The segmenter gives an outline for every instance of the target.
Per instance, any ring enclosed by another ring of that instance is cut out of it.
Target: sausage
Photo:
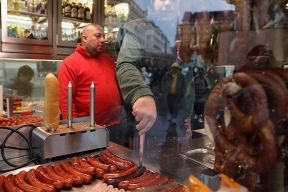
[[[131,183],[138,183],[144,181],[149,178],[152,174],[153,173],[149,170],[146,170],[143,175],[139,176],[140,177],[133,178],[126,180],[124,180],[118,183],[118,188],[121,189],[127,189],[128,185]]]
[[[109,185],[113,185],[114,187],[118,187],[119,182],[130,179],[131,178],[139,177],[145,173],[146,169],[146,167],[142,166],[143,167],[138,167],[137,171],[127,176],[119,178],[109,179],[105,182]]]
[[[176,187],[178,186],[178,184],[174,184],[174,185],[167,187],[155,190],[155,192],[174,192]],[[173,179],[168,179],[167,184],[169,183],[173,183],[176,181]]]
[[[112,185],[108,185],[104,192],[111,192],[114,188]]]
[[[4,185],[4,190],[7,192],[25,192],[19,188],[15,186],[15,176],[13,174],[9,174],[4,180],[3,187]]]
[[[96,158],[91,155],[87,156],[87,159],[90,164],[95,167],[101,168],[102,169],[106,172],[113,172],[117,171],[117,167],[113,165],[109,165],[102,163]]]
[[[95,172],[94,176],[98,178],[102,178],[102,177],[105,172],[103,169],[97,167],[93,167],[95,168]],[[86,161],[86,159],[82,157],[82,158],[77,159],[79,160],[79,164],[84,167],[94,166],[90,164]]]
[[[181,185],[179,184],[174,191],[180,192],[184,192],[187,191],[187,187],[183,185]]]
[[[44,169],[45,173],[47,173],[51,178],[56,179],[57,179],[63,182],[63,187],[65,187],[69,188],[73,186],[73,179],[69,177],[63,177],[62,175],[62,177],[56,173],[51,165],[47,165]]]
[[[78,159],[80,166],[87,167],[85,166],[89,167],[87,166],[92,166],[92,165],[88,163],[86,159],[83,157],[82,157]]]
[[[83,183],[83,179],[80,177],[75,175],[69,174],[71,173],[65,172],[62,168],[62,166],[60,162],[56,162],[53,167],[53,169],[56,173],[64,178],[71,178],[73,180],[73,184],[78,185],[82,184]]]
[[[132,161],[127,160],[116,155],[109,150],[106,150],[105,152],[105,156],[106,155],[115,160],[121,162],[128,163],[129,164],[130,162],[131,165],[135,163]]]
[[[4,179],[5,181],[5,176],[1,175],[0,176],[0,192],[3,192],[4,191],[3,187]]]
[[[38,180],[36,176],[36,172],[34,168],[30,169],[27,173],[27,182],[31,185],[35,187],[37,187],[44,190],[46,192],[55,192],[56,190],[54,186],[53,185],[44,183]]]
[[[94,192],[103,192],[107,187],[107,185],[108,184],[104,183],[100,186],[101,187]]]
[[[122,169],[127,169],[133,165],[134,163],[129,162],[129,163],[124,162],[122,161],[118,161],[104,154],[99,154],[98,156],[100,160],[107,163],[108,164],[114,165],[115,166],[119,169],[124,170]]]
[[[156,186],[164,184],[168,182],[168,178],[165,176],[160,176],[160,178],[159,178],[153,182],[146,185],[145,188],[150,187]],[[143,189],[141,188],[136,188],[139,189]]]
[[[35,174],[36,172],[36,176],[40,181],[48,184],[52,184],[56,189],[59,189],[63,187],[63,182],[57,179],[55,179],[51,178],[48,174],[45,173],[43,166],[38,166],[36,169]]]
[[[72,161],[70,162],[72,167],[78,171],[82,173],[90,174],[91,175],[95,175],[95,167],[91,166],[92,165],[86,166],[81,166],[79,162],[79,158],[78,157],[74,157],[70,160]]]
[[[91,183],[92,181],[92,176],[88,174],[82,173],[78,171],[71,166],[68,161],[64,161],[63,163],[62,161],[62,165],[63,169],[69,173],[74,174],[72,175],[76,175],[82,178],[84,183]]]
[[[177,185],[173,185],[162,189],[157,190],[154,192],[173,192],[177,191],[178,192],[176,189],[178,188],[178,183]]]
[[[94,192],[100,188],[102,186],[103,182],[102,181],[98,181],[96,185],[86,192]]]
[[[116,155],[110,151],[108,150],[107,150],[103,153],[102,154],[108,157],[117,162],[119,162],[119,165],[120,167],[123,166],[123,169],[130,167],[134,164],[136,164],[132,161],[130,161],[126,159],[124,159]]]
[[[160,174],[159,173],[155,173],[153,174],[148,178],[146,180],[139,183],[132,183],[128,184],[127,189],[128,190],[134,190],[136,189],[145,187],[156,181],[156,180],[160,178]]]
[[[136,172],[137,168],[138,170],[138,166],[139,165],[135,164],[133,166],[125,170],[120,171],[115,173],[105,173],[102,178],[104,181],[104,182],[108,180],[110,178],[118,178],[126,176],[131,174],[135,172]]]
[[[24,191],[35,192],[44,192],[44,190],[40,188],[33,186],[29,184],[25,181],[25,178],[27,174],[27,172],[23,170],[24,171],[20,171],[17,175],[16,173],[15,180],[15,184],[16,186]]]

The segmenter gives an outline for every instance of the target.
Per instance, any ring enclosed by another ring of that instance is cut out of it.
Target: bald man
[[[121,100],[116,78],[116,67],[113,59],[104,53],[105,47],[104,31],[101,26],[94,24],[88,24],[83,29],[81,42],[77,46],[74,53],[64,59],[58,70],[58,76],[60,92],[59,100],[60,102],[59,106],[63,119],[67,119],[67,87],[70,81],[71,81],[73,87],[72,92],[72,114],[73,118],[90,116],[90,87],[92,82],[94,83],[96,92],[95,97],[95,113],[96,123],[101,126],[105,125],[109,130],[109,140],[122,145],[122,132],[119,125],[120,119]]]

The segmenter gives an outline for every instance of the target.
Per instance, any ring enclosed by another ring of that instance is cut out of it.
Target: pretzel
[[[255,185],[254,175],[265,172],[271,168],[279,158],[280,150],[275,140],[274,123],[283,122],[279,119],[284,118],[286,113],[287,105],[281,105],[276,102],[270,102],[277,94],[272,93],[267,97],[267,91],[275,91],[281,95],[281,102],[288,92],[280,78],[272,71],[265,75],[258,71],[253,74],[251,70],[251,75],[243,72],[236,73],[221,80],[212,91],[205,105],[204,122],[205,129],[208,136],[215,144],[215,169],[233,178],[239,165],[246,170],[245,172],[246,176],[244,180],[251,190]],[[219,109],[224,109],[223,121],[222,125],[218,126],[216,119]],[[273,117],[273,123],[270,119],[271,112],[268,103],[272,110],[276,105],[277,109],[274,112],[278,114],[280,118]],[[269,104],[267,99],[269,97]]]

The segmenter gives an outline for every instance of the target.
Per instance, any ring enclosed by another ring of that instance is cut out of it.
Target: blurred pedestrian
[[[151,81],[152,73],[146,70],[146,67],[142,67],[141,69],[141,73],[143,78],[145,82],[151,89],[152,91],[151,85]]]
[[[198,119],[199,124],[200,123],[203,123],[203,116],[205,103],[208,97],[211,87],[210,83],[208,79],[204,74],[204,69],[202,68],[198,68],[198,72],[196,76],[192,78],[192,79],[190,83],[193,88],[194,86],[195,94],[194,115],[194,119]]]
[[[170,117],[167,119],[170,121],[174,124],[176,124],[176,122],[180,106],[181,99],[184,97],[186,84],[185,78],[181,71],[180,67],[178,63],[174,62],[171,66],[171,69],[164,76],[162,80],[162,87],[163,97],[168,100],[167,101],[167,105],[169,112]]]

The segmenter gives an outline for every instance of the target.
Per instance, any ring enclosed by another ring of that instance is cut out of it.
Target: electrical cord
[[[0,127],[0,129],[9,130],[11,131],[5,138],[1,146],[1,155],[4,161],[9,165],[14,168],[9,169],[5,170],[0,170],[0,174],[2,172],[6,172],[11,171],[24,167],[29,164],[38,159],[38,157],[31,159],[32,157],[32,146],[28,139],[26,138],[24,134],[17,130],[28,126],[32,128],[32,130],[36,128],[36,126],[31,124],[26,124],[14,129],[10,127]],[[29,150],[29,158],[30,160],[25,163],[21,165],[16,165],[9,162],[4,153],[5,148],[21,150]],[[28,146],[28,148],[24,148],[8,146],[5,146],[8,140],[13,133],[16,133],[23,138],[26,142]]]

